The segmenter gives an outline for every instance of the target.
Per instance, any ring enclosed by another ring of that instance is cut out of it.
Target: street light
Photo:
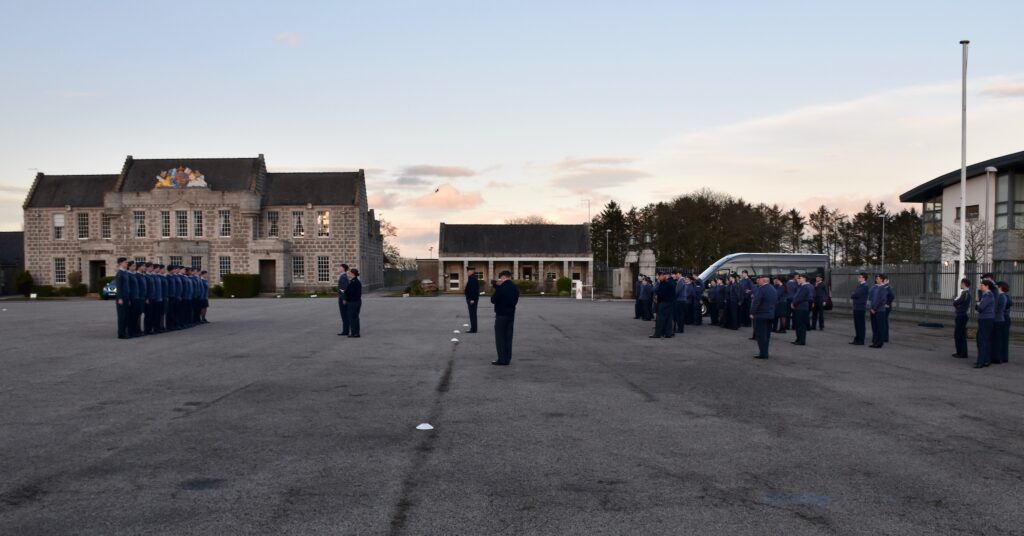
[[[882,219],[882,225],[881,248],[881,254],[880,273],[885,271],[884,267],[885,253],[884,246],[885,248],[885,229],[887,214],[883,212],[884,213],[880,216]]]
[[[608,286],[611,287],[612,276],[610,268],[609,245],[611,229],[606,229],[606,266],[607,278]]]
[[[961,215],[960,222],[959,277],[958,281],[965,277],[966,252],[966,178],[966,88],[969,40],[961,40],[962,50],[962,106],[961,129],[961,166],[960,189],[960,207]]]

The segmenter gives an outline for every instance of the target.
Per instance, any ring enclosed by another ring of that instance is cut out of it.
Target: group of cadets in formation
[[[135,262],[120,256],[117,260],[118,270],[114,280],[116,287],[117,335],[118,339],[126,339],[188,328],[200,324],[210,323],[206,320],[209,292],[207,272],[187,267],[147,262]]]
[[[987,273],[982,276],[977,293],[977,303],[974,307],[977,312],[977,332],[976,336],[977,356],[973,368],[982,368],[994,364],[1008,363],[1010,320],[1010,312],[1013,305],[1008,284],[1002,281],[996,282],[993,274]],[[971,292],[971,281],[965,277],[960,283],[960,292],[953,302],[955,313],[954,341],[956,350],[952,357],[968,359],[967,327],[969,311],[974,298]]]
[[[755,283],[746,270],[726,277],[713,277],[705,284],[696,273],[686,275],[677,270],[672,273],[660,272],[656,281],[641,275],[635,285],[635,319],[650,321],[657,317],[653,338],[671,338],[677,333],[683,333],[686,325],[702,325],[702,298],[706,296],[710,324],[733,330],[753,326],[752,340],[757,340],[759,351],[755,358],[767,360],[771,333],[785,334],[788,328],[795,331],[794,345],[806,346],[806,332],[825,328],[825,311],[832,308],[830,291],[822,276],[817,276],[812,285],[805,274],[793,273],[787,281],[781,276],[759,275]],[[859,283],[852,296],[855,330],[853,345],[865,345],[865,314],[870,313],[872,332],[872,348],[881,348],[888,340],[889,315],[895,295],[886,276],[882,274],[875,276],[875,285],[869,288],[866,274],[860,273]]]

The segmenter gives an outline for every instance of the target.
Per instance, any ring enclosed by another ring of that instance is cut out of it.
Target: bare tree
[[[992,230],[988,223],[982,220],[974,220],[966,222],[965,241],[965,256],[967,262],[983,262],[991,252],[992,244]],[[946,253],[952,256],[958,257],[960,249],[960,230],[958,225],[954,227],[946,227],[942,235],[942,246]]]
[[[505,224],[512,225],[543,224],[551,224],[552,222],[539,215],[529,215],[527,216],[510,218],[505,220]]]

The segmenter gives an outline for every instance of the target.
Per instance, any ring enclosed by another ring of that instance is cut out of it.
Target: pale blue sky
[[[565,222],[586,219],[581,199],[642,204],[707,186],[749,199],[798,206],[839,196],[841,203],[894,195],[959,164],[959,38],[971,38],[972,123],[971,161],[1024,149],[1024,32],[1023,2],[358,2],[19,2],[0,0],[0,118],[0,229],[20,226],[20,204],[37,168],[48,173],[117,173],[126,153],[139,157],[266,155],[270,169],[368,168],[376,208],[398,224],[405,254],[422,256],[435,238],[437,221],[495,223],[515,214],[541,213]],[[412,169],[423,164],[460,169]]]

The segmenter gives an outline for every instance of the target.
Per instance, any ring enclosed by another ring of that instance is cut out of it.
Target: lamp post
[[[885,227],[887,218],[887,214],[883,212],[881,216],[882,220],[881,250],[880,272],[884,272],[885,250]]]
[[[962,103],[961,126],[961,165],[960,188],[960,209],[961,213],[960,224],[959,273],[958,282],[965,277],[966,251],[966,182],[967,178],[966,167],[966,88],[969,40],[961,40],[962,50]]]
[[[610,267],[609,246],[611,229],[606,229],[606,270],[607,274],[606,279],[607,279],[608,287],[611,287],[612,276]]]
[[[433,251],[433,246],[429,246],[428,249],[428,258],[433,258],[432,249]]]

